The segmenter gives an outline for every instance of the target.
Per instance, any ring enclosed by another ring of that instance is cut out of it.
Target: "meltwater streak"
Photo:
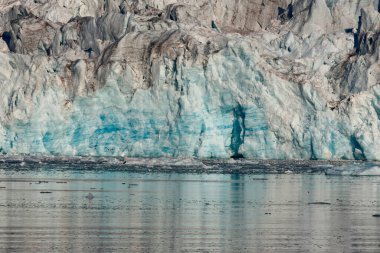
[[[372,215],[380,213],[380,177],[362,177],[330,176],[323,174],[194,174],[164,173],[139,173],[120,170],[96,169],[87,167],[59,165],[28,167],[2,165],[0,171],[0,252],[225,252],[380,252],[380,219]]]

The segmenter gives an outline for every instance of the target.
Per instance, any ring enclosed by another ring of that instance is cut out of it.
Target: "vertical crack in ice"
[[[357,160],[366,160],[366,158],[363,147],[361,145],[358,141],[356,137],[353,134],[350,139],[350,141],[352,149],[353,157]]]
[[[317,160],[317,155],[315,154],[315,150],[314,143],[312,138],[311,136],[310,143],[310,152],[311,150],[310,160]]]
[[[360,43],[361,45],[360,37],[362,22],[362,16],[359,16],[358,22],[358,26],[357,31],[354,35],[354,48],[356,49],[356,53],[359,54],[360,52]]]
[[[12,37],[10,32],[5,31],[5,33],[4,31],[1,37],[3,41],[7,44],[8,49],[12,52],[16,51],[15,50],[12,44]]]
[[[237,107],[233,109],[234,119],[233,123],[233,127],[231,135],[231,143],[230,147],[232,152],[232,158],[243,158],[243,155],[239,153],[240,147],[244,142],[246,128],[245,130],[245,113],[243,108],[239,103]]]
[[[182,96],[183,94],[183,89],[182,85],[181,88],[178,81],[178,58],[176,58],[173,62],[173,68],[172,72],[173,70],[174,83],[176,91],[180,91]]]
[[[198,157],[199,151],[200,147],[201,148],[205,135],[206,130],[206,126],[204,121],[202,121],[201,128],[199,136],[198,142],[195,148],[194,153],[194,157]]]
[[[294,7],[292,3],[290,3],[287,7],[286,9],[281,7],[278,7],[277,10],[277,14],[279,19],[283,22],[288,21],[286,20],[291,20],[294,16]]]

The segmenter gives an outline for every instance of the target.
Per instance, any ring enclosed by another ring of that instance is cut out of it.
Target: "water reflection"
[[[50,169],[40,170],[0,170],[0,251],[50,252],[55,251],[82,252],[137,252],[202,251],[214,252],[306,252],[380,251],[380,220],[371,216],[380,212],[378,201],[380,177],[330,177],[323,175],[255,175],[159,174],[144,174],[115,171]],[[85,197],[90,193],[94,195],[93,200]]]

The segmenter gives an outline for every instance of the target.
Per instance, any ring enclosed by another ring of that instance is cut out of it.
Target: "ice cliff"
[[[359,159],[380,160],[380,68],[379,64],[380,42],[380,0],[123,0],[0,0],[0,132],[0,152],[10,154],[88,155],[142,157],[173,157],[227,158],[232,156],[256,159]]]

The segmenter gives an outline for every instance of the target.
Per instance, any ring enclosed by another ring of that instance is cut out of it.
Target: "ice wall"
[[[92,0],[80,1],[58,0],[54,1],[2,0],[0,4],[0,152],[12,154],[95,155],[115,156],[228,158],[232,156],[259,159],[380,159],[380,139],[379,36],[380,26],[379,1],[307,0],[290,1],[286,0],[266,1],[246,0],[236,1],[218,0],[100,1]]]

